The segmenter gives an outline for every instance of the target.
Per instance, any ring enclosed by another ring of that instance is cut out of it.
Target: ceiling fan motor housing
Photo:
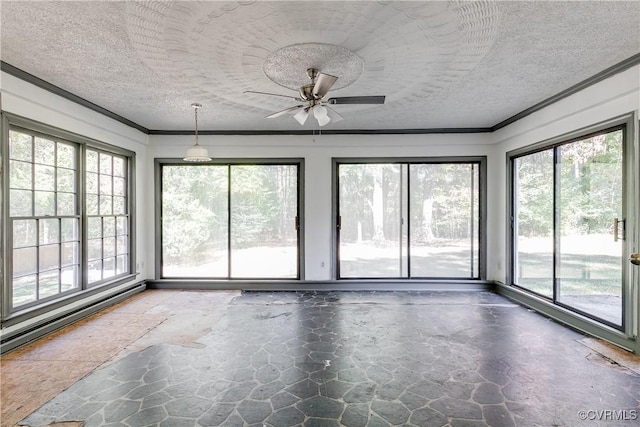
[[[299,88],[299,92],[300,96],[303,100],[308,101],[314,100],[315,97],[314,97],[313,93],[314,83],[309,83],[311,84],[304,85]]]

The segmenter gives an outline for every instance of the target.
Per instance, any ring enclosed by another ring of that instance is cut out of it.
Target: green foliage
[[[162,185],[162,240],[164,254],[168,262],[175,258],[179,259],[184,257],[195,258],[197,250],[202,245],[209,240],[211,232],[215,227],[224,226],[226,219],[219,216],[216,209],[212,209],[212,200],[218,199],[226,205],[226,192],[215,191],[215,188],[226,187],[226,167],[182,166],[164,166],[163,170]]]
[[[551,149],[518,158],[515,163],[515,174],[517,193],[515,200],[518,219],[519,234],[525,236],[547,236],[552,234],[553,228],[553,150]]]
[[[621,216],[620,209],[622,202],[622,131],[615,131],[558,147],[558,157],[560,225],[562,234],[606,233],[610,232],[613,218]],[[554,176],[553,149],[543,151],[522,157],[516,160],[516,196],[519,234],[523,236],[548,236],[552,234],[554,215]]]
[[[162,196],[163,210],[163,248],[166,261],[183,263],[187,260],[200,263],[200,254],[211,252],[207,250],[214,247],[225,252],[227,239],[230,234],[232,250],[260,246],[273,246],[296,240],[294,221],[297,209],[297,167],[292,165],[238,165],[226,166],[196,165],[163,166]],[[227,204],[230,198],[231,228],[229,231]],[[229,182],[231,194],[229,198]]]
[[[562,234],[575,233],[582,234],[589,233],[610,233],[613,219],[621,216],[622,196],[622,131],[616,131],[611,133],[597,136],[560,147],[559,155],[561,159],[560,178],[560,193]]]
[[[401,220],[405,213],[409,202],[411,226],[411,238],[413,242],[427,241],[435,239],[454,239],[470,237],[471,221],[477,221],[478,207],[478,167],[470,164],[390,164],[343,164],[339,166],[340,194],[340,210],[342,218],[341,238],[345,241],[355,241],[360,237],[364,240],[395,241],[399,239]],[[377,229],[376,222],[381,222],[382,240],[376,235]],[[409,200],[406,200],[408,185],[410,185]],[[376,196],[376,191],[380,192],[383,197]],[[361,236],[357,235],[360,228]]]
[[[279,246],[284,241],[293,241],[296,237],[294,226],[297,204],[297,170],[295,166],[281,165],[248,165],[244,166],[232,166],[231,171],[231,223],[232,249],[239,249],[258,246]]]

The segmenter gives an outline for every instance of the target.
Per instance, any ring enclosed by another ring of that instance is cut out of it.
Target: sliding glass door
[[[406,174],[406,165],[388,164],[339,164],[340,241],[339,252],[340,277],[402,277],[407,271],[406,228],[403,201],[402,176]]]
[[[524,154],[512,159],[513,175],[513,199],[514,235],[513,284],[550,299],[557,304],[617,327],[623,326],[624,288],[624,252],[625,222],[623,217],[625,188],[623,155],[624,147],[624,127],[605,130],[576,140],[560,143],[538,152]]]
[[[297,228],[297,165],[231,165],[230,170],[230,250],[231,268],[230,277],[235,278],[296,278],[298,262]]]
[[[228,165],[162,165],[162,215],[161,219],[162,229],[162,277],[229,277],[228,255],[229,214],[228,203]]]
[[[415,277],[463,277],[474,278],[478,277],[479,262],[479,169],[477,164],[469,163],[455,164],[409,164],[409,181],[411,186],[409,194],[410,220],[409,224],[411,232],[410,249],[411,275]]]
[[[526,155],[513,160],[515,190],[514,201],[516,216],[514,227],[515,272],[514,281],[520,286],[545,297],[552,298],[554,294],[554,205],[553,201],[554,187],[554,149],[548,149],[542,151]]]
[[[161,253],[160,278],[238,279],[247,278],[299,278],[299,223],[298,214],[299,164],[161,164]]]
[[[338,278],[480,278],[480,172],[481,160],[457,161],[413,161],[381,162],[362,160],[337,160],[337,227]]]

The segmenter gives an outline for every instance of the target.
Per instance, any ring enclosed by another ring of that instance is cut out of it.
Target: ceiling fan
[[[338,79],[338,77],[323,73],[314,68],[308,68],[306,71],[311,82],[298,88],[299,97],[247,90],[243,93],[252,93],[273,96],[285,97],[303,103],[266,116],[266,118],[274,118],[279,117],[288,113],[292,113],[294,119],[303,126],[312,112],[320,126],[324,126],[331,121],[337,122],[343,119],[340,115],[327,105],[354,104],[384,104],[385,96],[363,96],[339,97],[325,98],[328,92]]]

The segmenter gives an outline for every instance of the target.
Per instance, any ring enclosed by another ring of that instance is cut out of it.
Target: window
[[[89,285],[128,272],[129,241],[127,207],[127,175],[126,158],[89,149],[86,152],[86,201],[88,245],[88,273]]]
[[[10,125],[8,135],[8,209],[7,228],[8,234],[7,272],[10,279],[5,282],[5,293],[8,312],[13,312],[48,302],[95,285],[112,283],[114,279],[123,278],[131,273],[131,251],[129,178],[131,153],[116,148],[111,153],[108,146],[48,127],[16,118],[21,123],[32,124],[38,131]]]
[[[337,234],[338,278],[479,278],[481,267],[481,186],[483,159],[458,160],[421,160],[382,162],[377,160],[336,160],[338,190],[337,213],[339,230]]]
[[[619,126],[537,148],[537,151],[517,152],[511,155],[512,183],[512,284],[550,300],[554,303],[612,326],[622,329],[624,316],[624,262],[625,206],[624,155],[625,127]]]
[[[161,244],[157,249],[161,263],[158,267],[160,278],[207,278],[211,279],[284,278],[294,279],[300,277],[299,212],[300,188],[299,183],[301,162],[288,162],[273,164],[192,164],[158,163],[162,199],[160,216]]]
[[[56,141],[26,133],[11,130],[9,134],[9,205],[13,247],[12,260],[12,306],[16,307],[52,297],[77,288],[79,284],[79,218],[77,206],[77,149],[75,145]]]

